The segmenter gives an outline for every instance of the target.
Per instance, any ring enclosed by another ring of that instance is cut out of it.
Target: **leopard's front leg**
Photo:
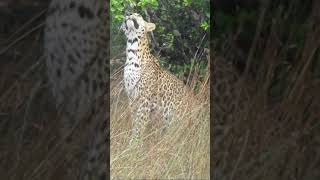
[[[131,137],[130,142],[130,144],[136,143],[140,142],[143,134],[144,133],[148,123],[150,120],[150,113],[151,111],[150,104],[151,103],[146,100],[142,99],[142,101],[141,99],[137,105],[136,105],[137,107],[134,114],[133,121],[133,128]]]

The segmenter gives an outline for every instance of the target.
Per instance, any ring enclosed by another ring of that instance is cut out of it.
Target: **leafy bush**
[[[111,37],[111,46],[113,53],[118,54],[125,46],[123,34],[119,33],[119,28],[124,19],[125,12],[131,13],[135,12],[141,14],[146,21],[150,21],[156,24],[156,28],[153,33],[154,37],[151,42],[152,47],[161,58],[161,64],[167,66],[173,72],[177,74],[188,73],[184,70],[190,71],[190,68],[185,68],[191,65],[190,64],[194,58],[197,64],[202,64],[203,70],[204,72],[207,61],[202,49],[209,46],[209,33],[210,29],[209,22],[210,17],[209,6],[209,0],[181,0],[173,2],[168,0],[144,0],[140,1],[136,0],[123,0],[117,1],[113,0],[111,3],[111,34],[116,35]]]

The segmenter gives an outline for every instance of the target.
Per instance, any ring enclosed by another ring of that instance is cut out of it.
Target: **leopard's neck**
[[[150,67],[155,65],[154,57],[151,53],[148,40],[147,35],[146,35],[142,37],[137,35],[138,36],[130,36],[130,34],[127,38],[126,59],[126,63],[124,69],[124,78],[125,88],[127,92],[128,96],[133,98],[136,97],[137,93],[137,86],[142,75],[142,70],[148,69]]]
[[[149,44],[147,36],[146,35],[142,37],[138,36],[129,36],[127,40],[127,44],[126,53],[127,57],[126,62],[126,66],[131,65],[131,64],[136,67],[139,66],[143,66],[148,63],[154,60],[153,56],[149,47]]]

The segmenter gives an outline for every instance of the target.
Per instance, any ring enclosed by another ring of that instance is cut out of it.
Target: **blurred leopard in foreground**
[[[52,0],[49,6],[45,25],[44,38],[44,53],[46,60],[48,80],[50,88],[55,99],[55,103],[60,115],[61,130],[60,135],[62,139],[66,154],[66,159],[70,156],[77,159],[74,155],[77,149],[82,152],[75,168],[70,168],[72,176],[76,179],[99,180],[106,179],[106,172],[109,167],[107,156],[108,151],[107,142],[107,115],[105,111],[107,110],[106,99],[108,97],[107,90],[108,71],[107,60],[109,55],[108,48],[109,35],[108,26],[109,17],[108,12],[108,2],[103,0]],[[87,148],[89,149],[89,154],[83,151]]]

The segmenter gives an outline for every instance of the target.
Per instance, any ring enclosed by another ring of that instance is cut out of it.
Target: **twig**
[[[206,32],[200,42],[196,52],[194,56],[194,60],[196,58],[199,50],[203,41],[206,36],[207,33]],[[190,64],[192,65],[190,68],[189,74],[187,79],[187,83],[186,84],[190,83],[189,82],[189,81],[191,74],[194,64],[195,63]]]
[[[23,30],[29,25],[44,14],[47,10],[48,9],[45,9],[43,10],[39,13],[33,17],[28,21],[21,26],[20,28],[10,35],[7,41],[9,42],[15,35],[19,33]]]
[[[44,25],[44,22],[36,26],[24,34],[19,37],[11,43],[6,47],[0,51],[0,55],[4,54],[4,53],[17,43],[21,40],[25,38],[30,34],[39,29]]]
[[[250,68],[251,63],[253,58],[254,52],[256,52],[257,45],[260,33],[261,33],[265,16],[266,14],[266,10],[268,9],[270,2],[269,4],[269,0],[264,0],[261,8],[262,9],[260,14],[257,27],[253,41],[252,46],[251,46],[247,60],[244,74],[247,75]]]
[[[27,122],[27,118],[29,114],[30,110],[31,104],[36,94],[40,89],[42,87],[41,84],[41,80],[40,82],[36,82],[38,83],[32,89],[29,97],[27,103],[24,114],[22,127],[21,128],[21,132],[18,131],[19,135],[19,143],[17,149],[17,162],[21,161],[20,159],[20,155],[23,144],[23,138],[26,130]],[[17,165],[19,164],[18,162]]]
[[[241,151],[238,158],[236,163],[231,173],[231,175],[230,180],[232,180],[236,171],[237,171],[240,161],[243,159],[243,155],[245,151],[248,141],[249,133],[251,131],[247,130],[245,138],[245,142],[244,142],[242,147],[241,150]]]
[[[20,81],[21,79],[25,79],[31,72],[39,66],[41,65],[43,56],[41,56],[38,61],[31,66],[28,70],[24,72],[20,78],[14,82],[12,86],[7,89],[3,94],[4,95],[0,96],[0,102],[3,102],[3,100],[11,91],[12,93],[13,88],[15,88],[19,83],[19,79]]]

